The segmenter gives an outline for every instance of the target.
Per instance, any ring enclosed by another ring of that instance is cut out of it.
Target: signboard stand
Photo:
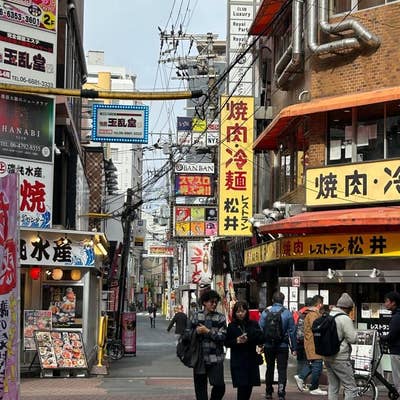
[[[35,331],[34,336],[41,369],[41,377],[45,378],[50,377],[88,377],[88,367],[81,334],[80,332],[64,331]]]

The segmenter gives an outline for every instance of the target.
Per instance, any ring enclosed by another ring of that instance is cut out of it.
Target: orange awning
[[[285,0],[264,0],[260,6],[258,10],[255,18],[249,30],[249,35],[261,35],[259,34],[265,35],[270,32],[269,25],[280,10],[285,2]]]
[[[358,233],[390,231],[391,232],[400,231],[400,206],[388,206],[384,207],[360,208],[308,212],[302,213],[270,224],[262,225],[259,229],[259,233],[286,234],[315,234],[338,233]]]
[[[295,104],[282,109],[279,113],[255,141],[253,145],[253,150],[273,150],[278,147],[277,138],[296,118],[311,114],[352,107],[381,103],[388,101],[396,100],[400,99],[400,86],[393,87],[361,93],[357,93],[345,95],[328,97],[317,99],[304,103]]]

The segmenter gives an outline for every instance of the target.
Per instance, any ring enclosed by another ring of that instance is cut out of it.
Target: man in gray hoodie
[[[357,342],[357,332],[350,317],[348,315],[354,307],[354,303],[352,299],[347,293],[343,293],[337,302],[336,306],[330,311],[330,315],[334,316],[340,314],[335,319],[338,337],[341,342],[340,348],[338,353],[332,356],[326,357],[324,359],[327,371],[328,381],[328,400],[338,400],[340,387],[343,384],[345,397],[344,400],[356,399],[358,391],[351,362],[350,363],[351,345]]]

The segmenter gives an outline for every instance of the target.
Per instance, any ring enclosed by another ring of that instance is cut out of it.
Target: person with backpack
[[[196,400],[208,400],[207,379],[212,387],[210,400],[221,400],[225,393],[224,368],[223,362],[225,357],[223,345],[226,338],[227,327],[225,315],[216,311],[220,296],[215,290],[210,290],[203,293],[200,299],[203,309],[195,312],[188,324],[188,328],[194,329],[201,344],[200,359],[194,367],[193,372],[194,384]]]
[[[296,341],[297,363],[297,374],[299,374],[307,363],[307,360],[304,345],[304,320],[312,304],[312,298],[308,297],[305,301],[305,305],[296,312],[293,313],[293,316],[296,327]]]
[[[264,333],[264,350],[267,366],[265,378],[266,388],[266,400],[272,399],[275,362],[277,363],[278,375],[278,400],[284,400],[286,393],[287,371],[289,352],[289,347],[296,356],[296,341],[294,320],[291,312],[283,306],[285,295],[278,291],[273,294],[273,304],[262,312],[259,324]]]
[[[174,316],[170,322],[167,328],[168,333],[172,328],[175,324],[175,332],[176,340],[177,342],[179,338],[184,332],[186,327],[187,321],[187,317],[185,313],[183,311],[183,307],[181,306],[176,306],[174,310],[175,312]]]
[[[357,342],[357,332],[349,315],[355,305],[349,294],[343,293],[338,300],[335,307],[332,307],[329,315],[320,317],[314,321],[312,329],[314,334],[315,351],[324,357],[328,380],[328,400],[338,400],[341,384],[344,388],[344,400],[356,399],[358,393],[358,389],[355,381],[353,368],[350,360],[351,350],[351,345]],[[321,329],[324,325],[325,329]]]
[[[306,354],[307,362],[300,373],[294,377],[299,390],[304,392],[305,388],[304,381],[311,373],[311,385],[308,392],[312,395],[327,395],[327,392],[319,388],[319,380],[322,373],[323,363],[322,356],[316,353],[312,328],[313,322],[320,317],[320,309],[323,304],[323,297],[319,295],[315,295],[312,299],[312,305],[309,309],[304,321],[304,346]]]
[[[232,314],[232,321],[228,326],[225,346],[231,349],[231,354],[230,365],[233,387],[237,389],[237,400],[249,400],[252,392],[253,386],[260,386],[260,378],[259,363],[262,356],[256,352],[256,345],[263,344],[264,336],[260,328],[257,321],[250,320],[248,304],[243,301],[237,301],[233,307]]]

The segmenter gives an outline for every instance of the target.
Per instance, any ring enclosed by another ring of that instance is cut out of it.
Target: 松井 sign
[[[219,184],[219,234],[226,236],[251,236],[251,226],[249,219],[252,215],[253,164],[253,153],[252,149],[254,118],[254,97],[221,97],[221,125]]]

